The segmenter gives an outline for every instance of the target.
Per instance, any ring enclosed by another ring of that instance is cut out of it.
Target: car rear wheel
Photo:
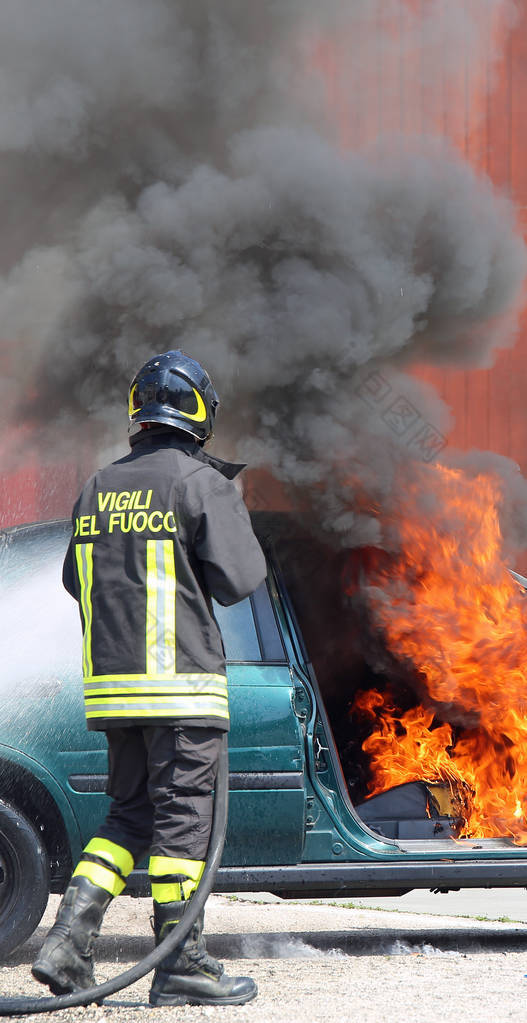
[[[0,800],[0,930],[0,960],[4,959],[30,936],[38,924],[46,907],[49,894],[49,865],[46,851],[33,826],[19,810],[5,802]]]

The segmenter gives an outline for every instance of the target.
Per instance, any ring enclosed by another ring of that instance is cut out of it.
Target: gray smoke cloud
[[[319,524],[347,545],[385,541],[377,510],[394,484],[396,466],[412,466],[416,453],[389,423],[374,387],[387,387],[439,433],[446,429],[448,414],[435,394],[404,372],[414,362],[489,366],[497,348],[512,342],[526,259],[512,206],[435,134],[439,84],[469,66],[477,69],[492,46],[496,23],[512,24],[514,4],[499,0],[460,5],[452,0],[430,0],[421,19],[404,0],[390,0],[379,9],[364,0],[279,0],[250,5],[240,0],[107,0],[84,4],[78,0],[5,0],[0,11],[0,181],[4,224],[0,241],[0,320],[4,337],[2,403],[8,416],[24,414],[60,455],[77,445],[89,422],[100,446],[124,434],[127,384],[140,363],[157,351],[181,346],[209,367],[223,401],[217,429],[230,453],[271,470],[301,497],[308,488],[314,496]],[[342,151],[324,64],[330,51],[350,111],[374,121],[381,105],[386,136]],[[384,62],[406,68],[409,90],[417,90],[427,132],[397,140],[390,75],[373,74]]]

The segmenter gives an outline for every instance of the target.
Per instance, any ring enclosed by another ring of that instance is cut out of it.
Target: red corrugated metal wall
[[[0,476],[0,529],[18,524],[69,516],[74,499],[77,495],[84,479],[92,469],[92,460],[89,450],[79,451],[77,458],[62,462],[51,460],[47,463],[37,454],[31,442],[31,431],[23,428],[10,430],[3,438],[0,448],[0,464],[3,470]]]
[[[437,64],[431,75],[425,65],[426,47],[408,47],[408,38],[417,39],[416,28],[431,8],[428,0],[409,0],[395,23],[386,24],[382,0],[370,0],[368,12],[391,37],[393,44],[382,48],[382,58],[371,71],[359,102],[350,99],[352,75],[347,72],[355,47],[360,47],[360,40],[326,41],[319,46],[316,60],[327,81],[328,101],[338,120],[341,140],[347,148],[374,142],[377,136],[386,132],[403,132],[409,135],[436,132],[449,137],[475,167],[487,174],[498,188],[511,195],[518,205],[521,228],[527,230],[527,144],[525,137],[527,106],[527,0],[518,0],[515,26],[487,10],[478,0],[459,0],[459,10],[472,17],[488,19],[480,37],[486,45],[475,57],[473,49],[447,70],[448,54],[442,70]],[[493,368],[467,371],[419,369],[418,374],[432,383],[453,411],[454,424],[449,441],[465,450],[472,447],[499,452],[513,458],[527,475],[527,317],[524,313],[514,347],[499,353]],[[426,86],[433,79],[435,89]]]
[[[471,107],[471,92],[468,87],[458,95],[465,125],[463,148],[467,157],[476,166],[484,170],[500,189],[511,195],[518,206],[520,223],[524,232],[527,228],[527,145],[525,134],[527,107],[527,1],[518,2],[518,20],[514,30],[507,34],[503,51],[503,61],[496,73],[494,87],[485,93],[483,109],[474,111]],[[524,312],[514,347],[499,353],[494,366],[489,370],[428,372],[426,377],[433,382],[453,410],[455,422],[450,441],[463,448],[477,448],[496,451],[510,457],[519,464],[523,473],[527,475],[527,384],[525,370],[527,363],[527,316]]]

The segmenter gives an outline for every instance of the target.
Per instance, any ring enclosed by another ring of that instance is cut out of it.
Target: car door
[[[293,864],[302,858],[305,824],[305,767],[303,735],[298,718],[294,711],[294,679],[283,643],[269,581],[262,584],[251,597],[229,608],[215,607],[227,654],[231,721],[229,742],[230,786],[229,823],[223,861],[224,865]]]
[[[2,740],[12,758],[21,757],[39,768],[65,793],[78,827],[69,829],[73,862],[99,825],[110,804],[105,792],[107,776],[107,756],[104,732],[88,732],[85,724],[81,669],[81,631],[77,605],[61,587],[61,566],[70,531],[69,523],[40,524],[17,530],[6,539],[3,553],[4,607],[2,622],[5,646],[10,652],[3,716]],[[231,865],[296,862],[301,856],[304,830],[304,759],[302,737],[292,706],[293,683],[267,584],[262,585],[256,595],[228,608],[215,607],[225,642],[231,709],[230,760],[230,811],[225,861]]]
[[[223,635],[227,659],[231,726],[229,738],[229,819],[223,865],[248,865],[294,863],[301,859],[304,837],[305,796],[303,734],[293,708],[294,687],[293,680],[267,583],[263,583],[256,594],[230,607],[213,606]],[[67,783],[76,806],[84,841],[88,840],[107,810],[108,800],[104,793],[106,781],[106,756],[98,733],[87,733],[90,738],[81,741],[85,749],[72,749],[72,743],[60,755],[69,766]],[[69,715],[76,724],[73,735],[79,740],[78,716],[81,712],[80,681],[73,684],[69,697]]]

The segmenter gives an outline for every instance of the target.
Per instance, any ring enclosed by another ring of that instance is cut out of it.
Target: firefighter
[[[247,510],[233,480],[241,468],[206,454],[203,446],[211,438],[218,399],[209,376],[197,361],[177,349],[150,359],[136,374],[129,389],[130,453],[91,476],[72,510],[72,535],[63,568],[63,585],[78,602],[82,626],[84,694],[88,730],[104,730],[108,741],[110,810],[103,824],[85,847],[32,972],[57,995],[94,985],[92,948],[108,904],[122,891],[133,866],[148,853],[156,945],[178,923],[202,876],[211,828],[214,784],[222,735],[229,727],[227,683],[223,645],[210,598],[230,606],[253,592],[266,576],[265,559],[252,530]],[[241,1004],[255,997],[257,989],[252,978],[229,978],[205,948],[202,911],[185,942],[156,969],[150,993],[151,1005],[198,1004]]]

